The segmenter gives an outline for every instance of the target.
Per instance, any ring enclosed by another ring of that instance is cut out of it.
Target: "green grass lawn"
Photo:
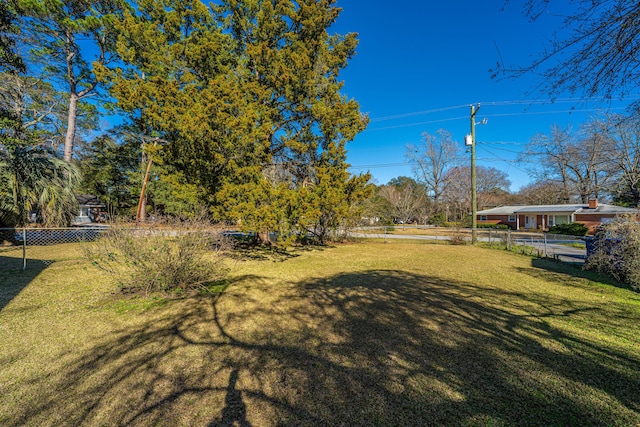
[[[215,297],[203,295],[177,300],[123,298],[103,274],[82,259],[78,244],[31,248],[28,271],[19,271],[21,251],[0,249],[0,426],[116,425],[262,426],[339,425],[561,426],[640,426],[640,295],[571,267],[501,251],[465,246],[432,245],[401,241],[392,243],[370,242],[231,261],[234,272],[224,293]]]

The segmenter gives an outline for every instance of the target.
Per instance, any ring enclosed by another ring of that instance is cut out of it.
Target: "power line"
[[[480,148],[484,150],[490,154],[494,156],[501,161],[505,162],[505,163],[509,164],[509,166],[514,168],[524,173],[529,173],[526,171],[516,166],[517,162],[516,160],[509,160],[502,158],[486,148],[486,147],[482,146],[478,148]]]
[[[434,109],[407,113],[400,114],[375,118],[373,118],[369,121],[374,122],[392,120],[419,115],[428,114],[438,112],[446,111],[461,108],[465,108],[469,106],[465,104],[466,105],[461,105]]]
[[[594,101],[598,101],[609,100],[605,97],[591,97],[589,98],[566,98],[539,100],[512,100],[483,102],[482,105],[497,106],[530,105],[554,105],[566,103],[586,103]],[[499,117],[569,113],[580,113],[602,111],[619,111],[627,108],[628,107],[610,107],[605,109],[600,107],[576,109],[574,108],[562,110],[540,111],[525,111],[510,113],[503,113],[483,114],[483,116],[490,117]],[[371,123],[396,120],[416,116],[436,113],[469,107],[467,105],[452,106],[397,114],[370,119]],[[428,121],[415,122],[398,125],[367,129],[363,132],[394,129],[456,120],[467,119],[466,116],[454,117]],[[640,94],[627,96],[624,100],[636,100],[640,99]]]
[[[421,125],[437,123],[451,121],[463,119],[469,119],[465,115],[460,117],[448,118],[429,121],[411,123],[407,124],[397,125],[384,127],[380,128],[366,129],[362,132],[373,131],[385,130],[394,129],[408,127],[417,126]]]
[[[550,99],[526,100],[510,100],[502,101],[482,102],[482,105],[492,105],[496,106],[507,105],[524,105],[528,104],[533,105],[547,104],[550,105],[564,103],[583,103],[595,101],[608,101],[613,102],[613,100],[604,96],[600,96],[596,97],[580,98],[575,97]],[[633,94],[635,95],[630,95],[625,98],[627,100],[636,100],[640,99],[640,94]]]
[[[585,103],[595,101],[614,101],[609,98],[603,96],[597,97],[582,98],[576,97],[565,98],[528,100],[522,99],[498,101],[489,101],[481,102],[482,105],[499,106],[522,105],[553,105],[567,103]],[[418,111],[403,113],[380,117],[371,118],[370,121],[375,122],[391,120],[419,115],[428,114],[445,111],[463,108],[468,108],[469,104],[461,104],[463,105],[450,106]],[[636,100],[640,99],[640,94],[626,96],[625,100]],[[572,109],[566,112],[576,111]]]
[[[548,114],[571,113],[589,112],[598,111],[603,111],[599,108],[592,108],[590,109],[574,109],[564,110],[542,111],[535,111],[537,112],[528,111],[516,113],[503,113],[487,114],[483,116],[490,117],[502,117],[524,115],[541,115]],[[628,107],[616,107],[614,108],[609,108],[608,111],[617,110],[623,110]]]
[[[594,108],[592,109],[584,109],[578,110],[574,109],[566,110],[558,110],[538,112],[526,112],[528,111],[513,113],[505,113],[483,114],[483,117],[498,117],[521,116],[544,115],[550,114],[571,113],[594,112],[603,110],[598,108]],[[457,117],[447,118],[428,121],[415,122],[377,128],[367,128],[362,133],[366,132],[386,130],[402,128],[431,124],[451,121],[460,120],[468,120],[468,116],[459,116]],[[627,107],[617,107],[608,110],[623,110]]]
[[[380,168],[397,167],[408,166],[418,164],[415,162],[399,162],[397,163],[390,163],[382,164],[384,163],[378,164],[361,165],[353,166],[355,165],[349,166],[348,170],[349,169],[371,169]]]

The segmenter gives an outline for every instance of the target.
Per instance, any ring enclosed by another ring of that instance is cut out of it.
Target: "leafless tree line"
[[[510,183],[506,173],[493,167],[477,166],[477,183],[478,205],[480,209],[509,204],[540,204],[587,203],[591,197],[623,205],[637,207],[640,203],[640,121],[625,116],[610,115],[591,120],[577,129],[554,127],[546,134],[536,134],[516,161],[530,173],[531,183],[514,193],[509,191]],[[454,140],[450,132],[441,129],[434,135],[424,132],[421,144],[407,146],[406,157],[413,165],[414,177],[398,177],[379,187],[372,205],[376,207],[378,217],[386,217],[388,221],[429,223],[436,217],[443,221],[458,221],[469,214],[471,206],[470,167],[459,142]]]

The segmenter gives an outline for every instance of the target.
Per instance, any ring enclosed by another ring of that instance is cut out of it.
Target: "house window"
[[[554,218],[554,223],[555,225],[562,224],[567,224],[571,221],[569,221],[569,217],[566,215],[555,215]]]
[[[89,215],[89,207],[80,207],[80,217],[88,217]]]
[[[480,215],[480,221],[487,221],[487,216],[485,215]]]
[[[508,222],[516,222],[516,216],[514,215],[509,215],[508,218]]]
[[[569,223],[569,217],[566,215],[549,215],[548,218],[548,224],[549,226],[553,226],[561,224],[565,224]]]

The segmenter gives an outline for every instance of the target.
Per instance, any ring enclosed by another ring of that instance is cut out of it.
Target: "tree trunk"
[[[73,153],[75,134],[76,126],[77,112],[78,94],[73,92],[70,95],[69,103],[68,116],[68,122],[67,129],[65,137],[65,144],[63,160],[67,162],[71,162]]]
[[[270,233],[268,229],[265,229],[260,232],[259,232],[257,236],[259,244],[270,246],[272,243],[270,237]]]
[[[146,194],[143,194],[143,195],[140,201],[139,215],[137,220],[141,223],[146,223],[146,211],[147,199]]]

